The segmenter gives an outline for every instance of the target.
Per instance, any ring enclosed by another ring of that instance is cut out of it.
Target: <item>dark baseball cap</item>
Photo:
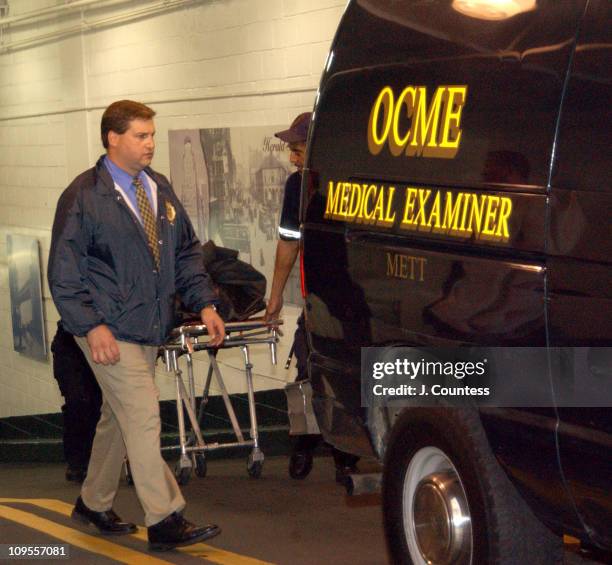
[[[306,142],[310,123],[311,122],[312,112],[306,112],[297,116],[292,123],[289,129],[275,133],[275,136],[288,143],[295,143]]]

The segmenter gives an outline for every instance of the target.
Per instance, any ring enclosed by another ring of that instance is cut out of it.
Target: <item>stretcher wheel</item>
[[[263,467],[263,460],[254,460],[253,456],[254,455],[250,454],[247,460],[247,469],[248,475],[252,478],[259,478],[261,475]]]
[[[205,456],[202,454],[195,454],[195,473],[197,477],[204,478],[207,474],[207,462]]]
[[[180,467],[180,464],[177,463],[175,470],[175,476],[179,485],[183,486],[189,483],[191,473],[191,467]]]

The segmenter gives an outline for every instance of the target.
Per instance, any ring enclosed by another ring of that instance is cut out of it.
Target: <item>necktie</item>
[[[148,198],[143,185],[140,179],[136,177],[133,180],[133,184],[136,189],[136,194],[138,206],[143,222],[144,228],[151,251],[152,251],[157,269],[159,269],[160,263],[160,254],[158,245],[157,226],[155,218]]]

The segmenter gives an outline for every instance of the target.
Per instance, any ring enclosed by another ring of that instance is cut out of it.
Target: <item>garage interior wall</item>
[[[318,83],[334,33],[345,6],[345,0],[167,0],[163,1],[81,0],[70,2],[42,0],[8,0],[9,13],[0,16],[0,418],[59,412],[62,401],[52,373],[50,352],[46,363],[31,360],[13,351],[6,243],[7,234],[32,235],[40,241],[47,345],[53,337],[58,317],[45,278],[54,211],[61,192],[77,174],[92,166],[103,150],[99,137],[99,123],[104,108],[114,100],[129,98],[149,104],[156,110],[157,146],[153,167],[169,177],[168,129],[287,125],[298,113],[312,109]],[[285,335],[279,351],[279,366],[272,367],[266,347],[252,348],[256,390],[278,389],[295,377],[295,370],[285,371],[283,367],[291,342],[298,307],[284,307]],[[229,392],[246,391],[240,351],[235,349],[219,355]],[[162,399],[174,397],[173,381],[159,365],[157,379]],[[196,373],[202,375],[206,366],[196,362]]]

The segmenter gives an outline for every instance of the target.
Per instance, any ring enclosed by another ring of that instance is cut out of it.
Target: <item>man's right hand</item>
[[[94,362],[106,365],[115,365],[120,359],[120,353],[117,341],[107,326],[103,324],[94,328],[87,333],[87,340],[92,356]]]
[[[282,295],[279,299],[271,296],[268,302],[265,313],[264,317],[264,321],[267,322],[278,319],[279,315],[283,305],[283,300]]]

